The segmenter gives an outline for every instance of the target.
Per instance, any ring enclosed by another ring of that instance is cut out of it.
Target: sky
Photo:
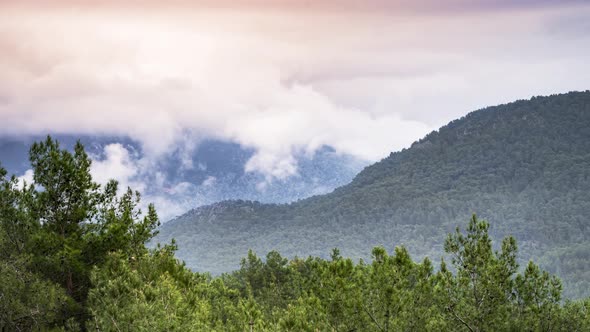
[[[394,0],[254,0],[166,1],[4,0],[0,2],[0,135],[19,135],[55,133],[110,135],[126,135],[140,142],[149,158],[156,159],[178,148],[192,150],[201,139],[211,138],[235,142],[257,151],[245,166],[247,171],[264,173],[270,181],[298,174],[295,153],[312,153],[325,144],[339,151],[373,163],[452,120],[480,108],[521,99],[590,88],[590,1]],[[111,150],[111,154],[125,160],[125,151]]]

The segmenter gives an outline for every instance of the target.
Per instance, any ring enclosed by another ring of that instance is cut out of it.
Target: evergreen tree
[[[31,159],[35,175],[33,184],[20,184],[0,167],[0,330],[182,331],[472,331],[587,331],[590,327],[590,300],[562,302],[562,286],[559,279],[530,262],[522,271],[518,271],[516,241],[511,237],[504,238],[496,252],[489,231],[489,224],[473,215],[464,233],[458,229],[447,237],[444,247],[452,266],[442,260],[438,273],[428,258],[416,263],[405,247],[396,247],[391,256],[383,247],[374,247],[370,264],[342,257],[338,249],[333,250],[328,260],[316,257],[287,259],[273,250],[263,260],[250,250],[238,271],[218,277],[193,272],[175,257],[176,242],[149,250],[145,245],[156,232],[158,217],[152,205],[144,215],[139,209],[140,195],[129,189],[119,196],[117,182],[110,182],[103,189],[90,178],[90,160],[80,144],[73,153],[60,149],[56,142],[49,138],[31,148]]]
[[[494,252],[492,248],[492,242],[488,234],[489,225],[486,221],[478,220],[474,214],[470,221],[465,235],[457,229],[455,233],[449,235],[445,243],[445,251],[450,254],[453,266],[456,270],[456,275],[451,274],[444,265],[441,269],[441,287],[445,293],[445,309],[450,319],[457,324],[457,328],[461,327],[469,331],[493,331],[506,330],[510,323],[511,304],[513,289],[513,275],[517,272],[516,253],[517,248],[514,238],[508,237],[503,240],[501,252]]]

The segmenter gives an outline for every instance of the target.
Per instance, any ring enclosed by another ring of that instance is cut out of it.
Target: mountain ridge
[[[236,267],[241,256],[250,248],[263,252],[276,249],[288,256],[327,256],[331,247],[339,247],[348,257],[367,258],[373,244],[382,244],[387,247],[403,244],[417,257],[440,257],[442,237],[475,212],[492,223],[491,232],[499,238],[512,233],[519,241],[524,259],[551,257],[557,251],[577,245],[585,246],[590,234],[586,220],[590,206],[586,193],[590,186],[590,147],[583,143],[590,141],[590,91],[583,91],[522,100],[475,111],[432,132],[406,149],[393,153],[379,162],[364,168],[350,183],[324,195],[312,197],[282,205],[240,201],[224,202],[194,210],[161,227],[159,242],[177,238],[180,249],[177,255],[193,268],[221,273]],[[590,278],[578,276],[586,272],[582,269],[565,269],[552,262],[546,262],[546,267],[562,270],[563,278],[570,289],[586,287]],[[583,255],[587,255],[590,251],[582,248]]]

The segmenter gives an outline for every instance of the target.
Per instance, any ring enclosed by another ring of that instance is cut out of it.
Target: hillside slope
[[[566,284],[566,295],[574,297],[587,295],[590,288],[590,180],[590,91],[543,97],[482,109],[452,122],[400,152],[396,152],[379,162],[364,169],[351,183],[323,196],[317,196],[286,205],[267,204],[245,201],[227,201],[196,209],[162,226],[157,241],[164,242],[175,238],[179,245],[178,256],[194,269],[218,273],[234,269],[250,247],[261,253],[275,249],[288,256],[327,256],[331,248],[339,247],[344,255],[359,258],[367,258],[371,247],[382,243],[388,250],[397,245],[405,245],[414,255],[438,258],[445,235],[468,219],[473,212],[490,221],[495,238],[510,234],[516,237],[520,245],[520,257],[540,259],[545,267],[561,276]]]

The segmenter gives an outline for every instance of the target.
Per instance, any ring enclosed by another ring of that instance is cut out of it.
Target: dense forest
[[[240,256],[250,248],[258,252],[268,252],[276,249],[289,258],[312,255],[327,259],[331,248],[339,247],[345,257],[370,259],[371,245],[381,245],[389,251],[402,244],[418,259],[429,257],[436,262],[444,255],[444,235],[475,213],[484,219],[493,221],[489,231],[496,239],[511,235],[519,241],[521,252],[519,263],[523,265],[530,259],[537,261],[541,267],[562,277],[565,295],[571,298],[590,296],[590,160],[590,91],[533,98],[479,110],[452,122],[402,150],[365,169],[349,184],[329,194],[281,205],[244,201],[228,201],[196,209],[162,226],[157,241],[168,242],[174,237],[180,246],[177,254],[192,269],[220,274],[237,268]],[[494,247],[499,248],[499,242],[494,242]]]
[[[586,331],[590,329],[590,299],[573,301],[563,299],[561,281],[532,262],[519,268],[516,239],[506,236],[494,250],[488,223],[473,215],[464,230],[457,228],[440,244],[450,259],[438,261],[439,269],[427,258],[414,262],[405,246],[398,246],[391,253],[379,245],[371,250],[371,260],[356,262],[341,255],[338,249],[332,249],[327,259],[315,257],[286,259],[275,251],[269,252],[263,260],[250,250],[238,270],[216,277],[206,273],[194,273],[175,257],[177,246],[174,242],[148,249],[145,244],[156,235],[159,222],[153,205],[143,213],[138,208],[139,194],[129,189],[118,195],[118,185],[114,180],[103,187],[93,182],[90,172],[91,162],[80,143],[72,153],[60,148],[57,142],[50,138],[31,147],[30,159],[34,173],[34,183],[21,184],[0,167],[0,331],[314,331]]]

